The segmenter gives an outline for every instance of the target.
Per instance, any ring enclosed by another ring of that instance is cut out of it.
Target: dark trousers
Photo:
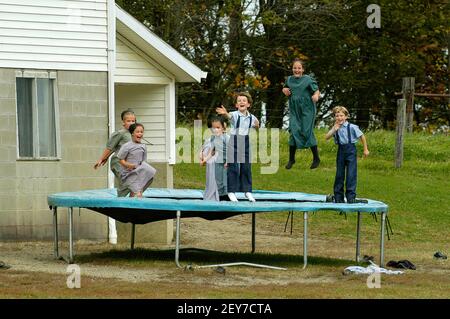
[[[227,152],[227,161],[228,165],[227,172],[227,189],[229,193],[240,192],[252,192],[252,174],[251,170],[249,137],[248,135],[232,135],[230,139],[229,149]]]
[[[344,179],[345,181],[345,196],[347,201],[352,200],[356,198],[357,174],[357,153],[355,144],[346,144],[342,145],[338,145],[338,149],[336,163],[336,175],[334,185],[334,194],[336,202],[344,202]]]

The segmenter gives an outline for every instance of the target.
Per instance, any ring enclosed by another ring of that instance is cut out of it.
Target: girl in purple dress
[[[137,123],[130,125],[129,130],[132,140],[124,144],[120,149],[117,156],[120,160],[121,168],[121,175],[122,184],[130,191],[130,197],[142,197],[143,192],[149,187],[152,182],[156,172],[156,170],[146,162],[147,158],[147,153],[146,146],[140,141],[143,139],[144,131],[144,127],[141,123]]]

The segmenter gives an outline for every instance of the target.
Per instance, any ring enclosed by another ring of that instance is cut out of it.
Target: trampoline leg
[[[73,263],[73,207],[69,207],[68,215],[69,229],[69,263]]]
[[[290,233],[292,236],[293,228],[294,213],[294,212],[295,211],[291,211],[291,224]]]
[[[57,206],[53,207],[53,217],[54,235],[54,251],[55,259],[57,259],[59,258],[58,241],[58,229],[57,212]]]
[[[381,217],[381,222],[380,247],[380,267],[383,267],[384,265],[384,242],[385,228],[386,212],[382,212]]]
[[[182,268],[182,267],[179,263],[179,254],[180,236],[180,222],[181,212],[178,210],[176,214],[176,238],[175,257],[175,262],[178,268]]]
[[[181,212],[178,210],[176,214],[176,237],[175,258],[175,262],[178,268],[193,269],[192,265],[188,264],[186,267],[182,267],[179,262],[180,240],[180,233],[181,235],[180,228]],[[274,269],[286,270],[286,268],[277,267],[243,262],[239,262],[235,263],[232,263],[212,265],[197,266],[193,267],[199,268],[217,267],[221,266],[223,267],[227,266],[244,265],[258,267]]]
[[[308,213],[306,212],[304,212],[304,233],[303,246],[303,250],[304,264],[303,269],[305,269],[307,265],[307,231]]]
[[[360,236],[361,214],[359,211],[357,214],[357,224],[356,249],[356,262],[359,262],[360,260]]]
[[[256,214],[254,213],[252,213],[252,248],[251,253],[253,253],[255,252],[256,240]]]
[[[133,222],[131,232],[131,247],[132,251],[134,249],[135,239],[135,225]]]

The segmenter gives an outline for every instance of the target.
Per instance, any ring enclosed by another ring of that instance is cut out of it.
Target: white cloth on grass
[[[371,261],[368,261],[372,264],[366,267],[358,266],[350,266],[344,269],[344,274],[370,274],[374,273],[395,274],[402,274],[405,272],[398,270],[396,271],[383,268],[380,267]]]

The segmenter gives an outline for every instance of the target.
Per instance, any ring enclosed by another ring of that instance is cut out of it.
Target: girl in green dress
[[[285,95],[289,97],[289,130],[290,134],[289,141],[289,161],[286,166],[286,169],[290,169],[295,162],[295,153],[296,149],[301,149],[310,148],[313,155],[313,161],[310,168],[314,169],[318,167],[320,162],[317,146],[317,141],[314,134],[314,127],[316,112],[316,104],[320,96],[320,92],[317,83],[311,76],[303,75],[303,62],[298,59],[294,59],[292,68],[293,75],[289,76],[282,91]]]

